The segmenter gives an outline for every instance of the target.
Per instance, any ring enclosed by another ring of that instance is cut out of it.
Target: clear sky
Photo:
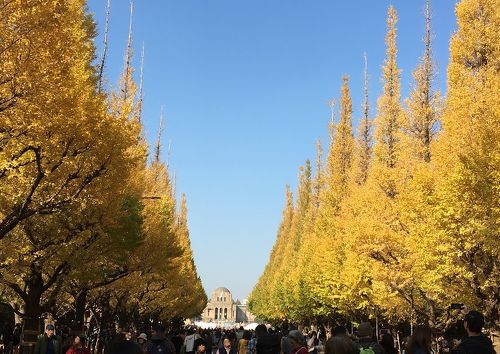
[[[170,143],[170,167],[176,178],[177,191],[187,195],[192,246],[198,271],[208,295],[218,286],[228,287],[236,298],[245,299],[263,271],[275,239],[284,203],[285,184],[295,189],[299,165],[315,157],[315,141],[319,138],[327,145],[328,99],[339,96],[342,74],[349,74],[355,125],[361,113],[363,73],[363,53],[367,52],[370,81],[371,116],[376,115],[376,99],[381,90],[380,68],[384,58],[387,8],[391,2],[398,12],[398,63],[402,70],[402,93],[405,98],[411,87],[411,73],[423,51],[424,19],[424,0],[358,0],[344,1],[322,0],[135,0],[133,26],[134,64],[138,72],[142,42],[145,46],[144,89],[144,117],[146,134],[150,142],[154,141],[159,121],[160,107],[164,106],[166,128],[163,140],[164,159]],[[445,93],[449,38],[455,29],[454,0],[432,0],[435,61],[439,69],[434,85]],[[109,85],[115,86],[122,68],[128,28],[129,0],[111,0],[109,56],[106,69]],[[89,0],[88,5],[98,25],[99,36],[95,42],[100,51],[104,26],[105,0]]]

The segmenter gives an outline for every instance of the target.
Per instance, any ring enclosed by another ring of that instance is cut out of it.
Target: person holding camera
[[[471,310],[465,315],[464,322],[464,327],[467,333],[468,337],[463,340],[453,352],[455,354],[496,354],[490,339],[482,333],[482,331],[485,321],[484,316],[478,311]]]

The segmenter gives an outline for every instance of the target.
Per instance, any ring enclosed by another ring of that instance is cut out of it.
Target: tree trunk
[[[75,298],[75,321],[72,329],[78,331],[82,331],[83,329],[86,306],[88,290],[85,289],[78,292]]]
[[[27,293],[27,300],[25,303],[24,311],[25,310],[23,318],[28,318],[39,319],[42,314],[41,298],[43,291],[42,287],[43,287],[41,282],[33,282],[29,288],[29,290]]]

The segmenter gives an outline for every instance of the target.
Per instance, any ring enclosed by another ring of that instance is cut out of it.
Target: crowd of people
[[[462,340],[454,339],[452,345],[444,345],[444,338],[437,338],[434,342],[430,328],[423,326],[417,326],[410,337],[406,338],[398,346],[390,331],[386,330],[376,333],[370,322],[361,323],[353,333],[349,333],[344,326],[336,326],[327,337],[324,328],[318,331],[285,326],[279,330],[260,324],[252,331],[241,329],[201,329],[194,327],[189,327],[168,333],[165,325],[159,323],[151,327],[149,331],[140,332],[130,329],[126,331],[116,330],[103,331],[105,335],[101,337],[103,345],[96,347],[92,340],[88,341],[88,336],[79,334],[60,336],[55,334],[55,325],[50,323],[46,325],[44,333],[38,337],[33,354],[244,354],[413,354],[496,354],[491,339],[483,334],[484,316],[476,311],[471,311],[464,317],[464,328],[468,336]],[[4,353],[14,354],[18,351],[12,347]]]

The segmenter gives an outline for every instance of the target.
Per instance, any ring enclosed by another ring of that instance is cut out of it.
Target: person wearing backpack
[[[372,326],[369,322],[364,322],[359,325],[358,330],[358,339],[355,343],[359,350],[359,354],[386,354],[383,348],[373,337],[374,330]]]

